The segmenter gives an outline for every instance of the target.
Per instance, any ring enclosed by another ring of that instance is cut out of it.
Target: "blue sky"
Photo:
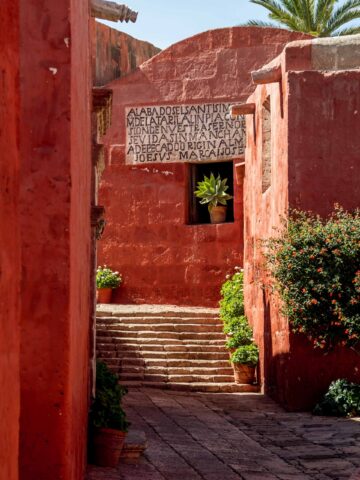
[[[176,42],[198,33],[211,29],[237,25],[251,19],[267,20],[267,15],[265,9],[252,4],[247,0],[131,0],[121,1],[117,0],[117,3],[125,3],[131,8],[139,12],[139,16],[136,24],[116,24],[109,22],[104,22],[139,39],[146,40],[161,48],[165,48]]]

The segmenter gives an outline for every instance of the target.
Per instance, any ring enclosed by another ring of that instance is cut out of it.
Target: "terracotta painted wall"
[[[27,480],[80,479],[84,474],[88,401],[88,367],[90,202],[90,80],[89,23],[88,2],[84,0],[50,0],[45,4],[21,0],[21,33],[21,212],[22,282],[21,339],[21,382],[20,477]]]
[[[0,289],[0,387],[1,394],[0,409],[0,429],[2,433],[0,439],[0,480],[18,480],[18,447],[20,404],[19,363],[19,310],[20,264],[18,213],[18,179],[19,175],[18,112],[19,104],[18,87],[19,63],[18,59],[19,47],[19,19],[18,2],[13,0],[5,0],[1,6],[1,18],[3,27],[0,31],[0,89],[2,93],[0,97],[0,149],[1,153],[0,170]]]
[[[120,271],[124,277],[124,284],[114,297],[114,302],[157,303],[168,303],[184,305],[217,305],[220,287],[226,274],[242,262],[243,237],[242,228],[242,185],[235,186],[235,222],[219,225],[186,225],[188,166],[181,164],[150,164],[143,166],[125,166],[125,106],[228,102],[238,101],[247,97],[252,90],[250,72],[280,53],[285,43],[304,36],[283,30],[238,27],[205,32],[174,45],[144,64],[132,74],[109,85],[114,91],[112,125],[105,140],[109,154],[109,166],[103,176],[100,193],[100,202],[106,206],[107,227],[103,239],[99,243],[99,263],[108,265]]]
[[[360,71],[338,71],[328,72],[316,71],[309,60],[295,68],[291,54],[296,56],[296,47],[286,50],[282,57],[283,77],[281,97],[279,83],[258,88],[255,95],[248,100],[257,103],[256,128],[256,146],[254,140],[254,132],[248,119],[248,147],[246,155],[245,198],[245,234],[247,241],[245,252],[246,312],[255,329],[255,337],[261,348],[261,375],[266,391],[291,410],[311,409],[325,391],[332,380],[343,377],[360,382],[359,357],[351,350],[340,349],[326,356],[320,351],[315,351],[305,338],[289,333],[287,320],[279,314],[279,306],[275,296],[269,296],[259,287],[264,280],[263,261],[258,241],[274,234],[273,228],[280,225],[280,215],[284,215],[288,207],[310,210],[325,215],[331,211],[335,201],[350,210],[360,205],[360,167],[358,159],[360,142],[354,134],[359,128],[360,97],[359,93]],[[272,184],[269,190],[262,195],[261,188],[261,167],[262,151],[261,124],[262,120],[261,105],[269,94],[271,99],[272,113]],[[307,48],[306,44],[297,49],[297,61]],[[286,71],[285,65],[294,71]],[[309,71],[300,70],[305,66]]]
[[[94,85],[98,86],[102,86],[116,79],[124,76],[130,73],[143,63],[161,51],[160,49],[148,42],[139,40],[118,30],[109,27],[95,20],[91,20],[92,59]]]

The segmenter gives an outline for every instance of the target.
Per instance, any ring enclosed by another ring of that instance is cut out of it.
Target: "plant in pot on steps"
[[[96,369],[96,394],[90,412],[90,422],[91,448],[93,461],[96,465],[110,467],[115,467],[119,462],[121,452],[124,445],[126,434],[130,425],[121,404],[123,396],[127,393],[127,389],[120,385],[118,379],[117,375],[113,374],[105,363],[98,361]]]
[[[101,303],[106,304],[111,302],[112,293],[114,289],[118,288],[122,282],[122,277],[120,273],[116,271],[112,271],[110,268],[105,265],[104,267],[98,266],[96,274],[96,284],[97,288],[96,297],[97,303]]]
[[[197,189],[194,193],[196,197],[200,199],[200,204],[208,204],[208,208],[210,216],[210,220],[213,224],[225,222],[226,218],[227,205],[227,201],[233,198],[232,196],[227,193],[229,186],[227,185],[227,178],[221,179],[220,174],[216,178],[212,172],[210,177],[204,176],[204,180],[197,183]]]
[[[231,363],[233,367],[234,371],[235,382],[241,384],[253,384],[255,381],[255,372],[259,359],[259,351],[257,345],[253,343],[246,345],[242,345],[237,348],[232,354],[230,358]]]
[[[223,330],[227,338],[226,347],[229,351],[230,357],[230,361],[234,370],[235,383],[250,384],[255,382],[255,372],[259,357],[259,353],[258,348],[254,342],[252,329],[245,315],[244,305],[243,282],[243,272],[239,267],[235,267],[235,273],[228,276],[221,289],[220,316],[224,325]]]

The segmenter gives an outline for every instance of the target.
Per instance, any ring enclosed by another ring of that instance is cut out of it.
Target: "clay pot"
[[[106,428],[95,429],[93,441],[94,453],[94,463],[99,466],[108,467],[115,467],[118,465],[120,457],[125,441],[126,432],[118,430]]]
[[[250,366],[237,363],[232,363],[233,369],[234,371],[235,383],[240,384],[253,384],[255,381],[255,367]]]
[[[107,304],[111,303],[112,291],[114,289],[110,288],[98,288],[96,292],[96,297],[97,303],[102,304]]]
[[[223,223],[224,223],[226,219],[226,215],[227,207],[225,206],[213,206],[210,212],[210,220],[212,224]]]

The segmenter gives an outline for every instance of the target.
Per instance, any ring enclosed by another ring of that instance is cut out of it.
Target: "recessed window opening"
[[[262,193],[266,192],[271,185],[271,116],[270,97],[267,98],[263,105],[262,110]]]
[[[194,192],[197,188],[197,183],[204,180],[204,176],[210,177],[212,172],[216,178],[219,174],[222,179],[227,178],[227,184],[229,187],[226,193],[233,196],[234,192],[233,161],[227,161],[225,162],[201,163],[189,164],[189,182],[188,203],[189,205],[188,224],[210,224],[210,217],[207,204],[201,206],[199,198],[195,197]],[[234,204],[233,199],[227,201],[226,223],[233,222],[234,220]]]

